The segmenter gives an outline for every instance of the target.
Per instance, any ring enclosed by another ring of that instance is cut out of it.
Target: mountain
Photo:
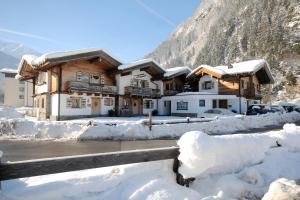
[[[300,0],[253,0],[249,1],[241,0],[203,0],[193,16],[175,30],[169,38],[165,41],[156,49],[145,57],[151,57],[166,67],[182,65],[189,65],[194,68],[201,64],[218,65],[227,65],[234,62],[251,59],[265,58],[269,63],[277,82],[277,87],[283,87],[283,83],[292,71],[300,70]]]
[[[5,67],[8,68],[12,68],[16,69],[20,61],[21,57],[25,54],[29,54],[40,55],[40,53],[22,44],[18,43],[3,41],[0,40],[0,69]]]
[[[3,68],[8,67],[12,68],[16,68],[17,65],[18,67],[19,59],[17,58],[7,54],[0,51],[0,69]]]

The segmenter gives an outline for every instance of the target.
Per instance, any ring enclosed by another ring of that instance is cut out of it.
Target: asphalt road
[[[38,141],[30,140],[0,140],[0,150],[4,153],[1,162],[26,160],[33,159],[53,157],[75,155],[95,153],[99,153],[108,152],[129,150],[142,149],[163,147],[174,146],[176,145],[176,140],[158,140],[136,141],[72,141],[74,140],[66,141],[48,141],[36,140]]]

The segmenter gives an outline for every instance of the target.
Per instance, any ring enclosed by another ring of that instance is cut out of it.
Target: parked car
[[[252,104],[254,105],[250,105],[247,110],[246,115],[252,115],[265,114],[272,111],[269,106],[268,106],[264,104]]]
[[[294,109],[294,111],[299,112],[300,114],[300,106],[296,106]]]
[[[229,116],[233,116],[237,114],[229,110],[221,108],[213,108],[215,109],[210,109],[201,114],[200,115],[201,118],[212,118],[220,116],[224,116],[228,115]]]
[[[286,113],[287,112],[282,106],[278,105],[271,105],[270,108],[271,108],[271,112],[274,111],[272,112]]]
[[[281,106],[287,111],[285,112],[290,112],[294,111],[294,110],[297,106],[297,105],[290,103],[283,103],[279,105]]]

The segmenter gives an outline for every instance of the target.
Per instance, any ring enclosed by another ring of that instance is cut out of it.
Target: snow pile
[[[213,137],[208,135],[205,133],[197,131],[193,131],[184,134],[178,142],[180,149],[179,159],[183,164],[180,169],[180,173],[186,178],[198,176],[202,174],[219,173],[223,172],[227,173],[234,172],[241,169],[245,166],[254,164],[262,161],[265,156],[265,154],[271,146],[275,144],[275,140],[265,135],[233,135],[217,136]]]
[[[26,178],[2,182],[2,193],[0,193],[0,199],[20,199],[25,200],[29,199],[58,200],[69,199],[76,200],[83,199],[88,200],[103,199],[124,200],[157,199],[166,200],[199,199],[199,194],[195,191],[176,184],[174,174],[172,171],[172,161],[163,161],[161,162],[156,162],[118,166],[86,170],[81,171]]]
[[[10,119],[15,118],[24,118],[24,114],[23,114],[19,112],[13,107],[4,106],[0,106],[0,118]]]
[[[300,127],[298,127],[294,124],[286,124],[283,126],[283,130],[280,135],[276,135],[276,137],[279,143],[280,144],[284,146],[289,148],[292,151],[300,151],[300,137],[299,139],[300,131]]]
[[[285,179],[284,177],[273,182],[270,186],[269,190],[264,196],[262,200],[278,200],[287,199],[285,200],[292,199],[300,199],[300,182],[299,180],[297,184],[296,181],[290,180]]]
[[[240,131],[244,131],[255,128],[261,128],[288,123],[292,123],[300,120],[300,114],[296,112],[280,114],[282,113],[273,113],[256,116],[243,116],[239,115],[235,116],[229,116],[211,119],[214,121],[204,122],[208,119],[192,118],[188,120],[195,123],[181,123],[183,122],[187,122],[187,118],[178,118],[154,117],[153,123],[158,124],[152,126],[152,131],[150,131],[145,119],[139,119],[135,118],[132,120],[129,118],[124,119],[120,118],[100,118],[92,118],[80,120],[66,121],[36,121],[29,118],[23,118],[24,116],[12,108],[3,107],[2,113],[0,109],[0,116],[5,116],[5,118],[0,119],[0,132],[3,135],[16,137],[49,138],[86,139],[105,139],[124,140],[147,139],[170,138],[177,138],[184,134],[185,132],[197,130],[210,134],[228,134]],[[22,117],[22,118],[14,118],[16,117]]]
[[[263,134],[216,136],[209,136],[202,132],[190,132],[183,135],[178,143],[180,147],[180,154],[179,159],[182,164],[179,170],[185,177],[196,177],[195,181],[189,186],[200,193],[202,198],[215,199],[260,199],[267,191],[270,184],[274,181],[283,177],[294,180],[300,178],[300,149],[296,148],[300,140],[300,136],[299,127],[291,124],[287,124],[282,131],[271,132]]]

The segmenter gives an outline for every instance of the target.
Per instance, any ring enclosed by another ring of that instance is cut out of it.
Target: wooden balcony
[[[78,92],[91,93],[95,93],[112,94],[116,94],[117,92],[117,87],[115,86],[104,85],[96,84],[91,84],[86,82],[74,81],[67,81],[65,87],[66,85],[65,89],[69,92]]]
[[[252,87],[253,88],[249,88],[249,87],[243,91],[242,96],[243,96],[248,99],[261,99],[262,97],[262,95],[261,91],[254,90],[256,89]]]
[[[139,96],[146,97],[157,98],[161,96],[160,91],[159,89],[145,88],[135,87],[131,86],[127,86],[126,88],[125,86],[125,94],[128,95]]]

